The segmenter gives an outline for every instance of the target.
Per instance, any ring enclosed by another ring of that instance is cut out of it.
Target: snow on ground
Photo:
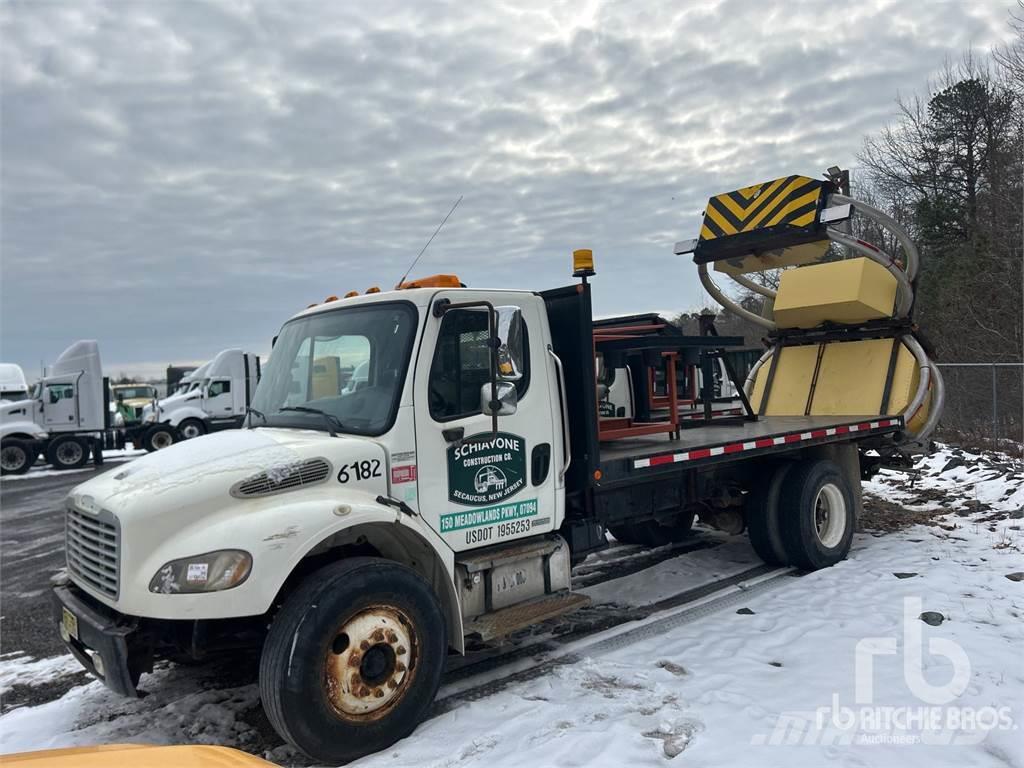
[[[866,486],[872,501],[897,501],[913,509],[930,509],[932,521],[893,533],[859,532],[849,558],[835,567],[786,581],[778,588],[752,595],[740,609],[725,609],[652,638],[555,668],[547,675],[457,707],[422,724],[413,735],[385,752],[359,760],[358,766],[486,766],[665,765],[671,759],[698,766],[946,766],[1024,766],[1024,579],[1024,498],[1019,461],[946,451],[922,462],[916,479],[887,472]],[[165,665],[143,683],[152,694],[139,701],[118,698],[93,681],[47,704],[13,710],[0,718],[0,752],[113,741],[222,743],[262,752],[282,765],[301,760],[290,748],[267,743],[254,684],[214,675]],[[696,551],[589,589],[595,600],[640,601],[648,590],[660,596],[689,587],[693,557],[724,575],[749,568],[750,549],[735,539],[716,549]],[[35,666],[21,659],[0,658],[3,684],[36,684],[66,672],[60,661]]]
[[[90,461],[80,468],[63,470],[54,468],[49,464],[42,462],[37,462],[27,473],[20,475],[4,475],[1,482],[4,484],[26,479],[36,479],[44,477],[58,475],[65,476],[70,474],[95,471],[96,467]],[[104,462],[118,463],[147,454],[145,450],[125,447],[125,449],[111,450],[103,450]]]
[[[592,599],[596,603],[611,603],[633,606],[643,606],[652,604],[679,593],[683,584],[687,588],[693,588],[744,572],[762,563],[750,546],[745,535],[727,538],[726,543],[711,549],[698,550],[684,556],[663,561],[642,571],[642,576],[635,574],[606,581],[578,590]]]

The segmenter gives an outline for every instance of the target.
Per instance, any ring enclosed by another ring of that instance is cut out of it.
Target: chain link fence
[[[1024,363],[1001,363],[939,363],[947,389],[945,410],[940,422],[937,436],[941,439],[986,442],[991,441],[997,445],[1015,443],[1019,445],[1024,443]]]

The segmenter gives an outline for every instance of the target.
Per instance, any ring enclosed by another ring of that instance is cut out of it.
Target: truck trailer
[[[464,653],[468,639],[489,640],[581,607],[588,599],[571,590],[571,565],[607,545],[606,529],[631,525],[651,546],[678,540],[696,517],[746,529],[764,560],[810,570],[832,566],[848,553],[860,504],[860,480],[880,465],[924,448],[941,406],[941,387],[906,311],[905,279],[917,266],[907,238],[899,259],[877,252],[832,263],[818,263],[836,234],[834,224],[855,214],[836,182],[793,176],[729,193],[729,219],[710,209],[693,249],[698,268],[771,269],[784,259],[797,268],[784,272],[766,354],[744,382],[729,371],[743,410],[733,417],[716,414],[706,400],[703,418],[681,419],[674,366],[697,364],[710,388],[715,362],[743,340],[706,334],[661,336],[628,330],[596,335],[591,308],[592,253],[574,253],[574,283],[547,291],[465,288],[456,276],[441,275],[310,306],[284,323],[242,429],[206,435],[134,461],[76,487],[66,499],[67,577],[54,588],[54,627],[84,667],[118,693],[134,697],[157,658],[204,657],[248,646],[261,651],[259,686],[266,715],[282,737],[318,762],[334,764],[382,749],[411,733],[432,704],[449,654]],[[595,356],[614,368],[667,366],[667,407],[607,425],[599,418]],[[315,361],[337,357],[339,370],[361,371],[357,385],[315,375]],[[882,213],[860,206],[856,211],[878,221]]]

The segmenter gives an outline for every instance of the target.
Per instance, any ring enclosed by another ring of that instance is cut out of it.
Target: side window
[[[63,399],[71,399],[74,395],[73,385],[67,384],[47,385],[48,399],[51,404],[55,404]]]
[[[219,380],[211,383],[208,390],[208,396],[212,397],[231,392],[231,382],[228,380]]]
[[[480,310],[460,309],[447,312],[443,319],[431,367],[428,385],[429,407],[431,415],[437,421],[448,421],[480,413],[480,394],[482,386],[489,381],[490,372],[487,313]],[[516,383],[518,399],[522,399],[529,382],[529,347],[524,323],[522,329],[522,364],[521,376]]]

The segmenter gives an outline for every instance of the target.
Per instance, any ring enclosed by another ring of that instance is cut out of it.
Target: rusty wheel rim
[[[345,621],[329,641],[325,656],[324,690],[336,716],[350,720],[375,720],[381,718],[404,698],[410,688],[415,673],[418,644],[412,622],[401,611],[389,606],[374,606],[360,611]]]

